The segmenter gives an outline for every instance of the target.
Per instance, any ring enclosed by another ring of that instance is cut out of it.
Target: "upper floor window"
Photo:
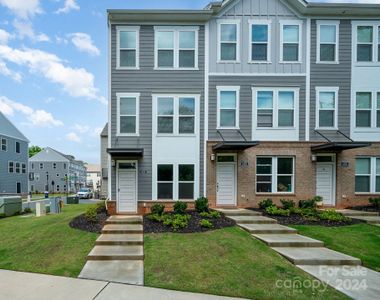
[[[21,166],[22,168],[22,174],[26,174],[26,164],[24,163],[23,162]]]
[[[339,51],[339,21],[317,21],[317,33],[318,31],[317,40],[317,63],[338,63]]]
[[[316,97],[317,101],[316,106],[317,107],[316,112],[316,129],[338,129],[338,119],[337,121],[338,115],[338,92],[339,88],[323,87],[317,87],[316,90]]]
[[[8,161],[8,172],[10,173],[14,173],[14,162],[10,161],[9,163]]]
[[[117,93],[117,134],[120,135],[126,135],[126,136],[130,135],[134,136],[139,134],[139,100],[140,94],[136,93]]]
[[[218,24],[218,62],[238,62],[240,59],[239,55],[240,51],[240,24],[239,20],[221,20]]]
[[[380,157],[365,157],[356,159],[355,178],[355,193],[380,193]]]
[[[369,62],[380,62],[380,22],[356,22],[356,26],[354,28],[354,32],[356,47],[356,62],[362,63]]]
[[[155,28],[155,69],[194,69],[198,68],[198,27],[171,27],[159,26]]]
[[[301,36],[302,36],[301,32],[302,28],[301,29],[302,21],[281,21],[281,31],[280,36],[281,34],[280,53],[280,62],[301,62]]]
[[[124,69],[139,69],[139,27],[121,26],[117,26],[117,68]]]
[[[21,169],[20,171],[20,164],[21,163],[17,162],[15,164],[15,171],[16,173],[20,173]]]
[[[356,106],[355,104],[356,111],[355,115],[356,121],[356,128],[380,128],[380,92],[357,92],[356,95]]]
[[[67,164],[65,162],[63,165],[64,170],[65,169],[67,168]]]
[[[44,164],[42,163],[40,163],[39,166],[40,169],[43,169],[44,168]]]
[[[21,143],[16,141],[15,144],[15,149],[16,153],[20,153],[21,152],[21,148],[20,150],[21,147],[20,144]]]
[[[53,169],[56,169],[57,165],[56,163],[53,163]]]
[[[235,129],[239,128],[239,99],[240,87],[231,87],[225,86],[223,87],[217,87],[217,128],[224,129]]]
[[[31,163],[31,169],[34,170],[34,163]]]
[[[7,151],[7,139],[3,138],[1,140],[1,150],[3,151]]]
[[[258,21],[250,21],[250,62],[270,62],[270,21]]]

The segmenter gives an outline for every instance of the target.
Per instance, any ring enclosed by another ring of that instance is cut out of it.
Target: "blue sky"
[[[99,133],[107,120],[107,31],[106,8],[113,8],[203,8],[210,0],[38,0],[0,0],[0,109],[30,140],[32,145],[49,146],[91,163],[98,163],[100,155],[99,150],[100,146]]]

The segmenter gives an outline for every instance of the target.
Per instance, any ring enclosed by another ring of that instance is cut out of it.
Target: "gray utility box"
[[[53,197],[55,198],[50,198],[50,213],[52,214],[56,214],[61,212],[61,209],[60,204],[61,198],[59,197]]]
[[[7,216],[12,216],[16,214],[17,213],[21,213],[22,211],[22,198],[18,196],[14,196],[10,197],[0,197],[0,214],[4,214]]]
[[[66,203],[69,204],[79,204],[79,198],[76,196],[67,196],[67,200]]]

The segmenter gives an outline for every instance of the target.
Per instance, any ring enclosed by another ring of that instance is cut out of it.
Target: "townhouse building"
[[[29,140],[17,129],[15,125],[11,123],[9,119],[0,112],[0,195],[25,194],[28,192],[28,148]]]
[[[109,10],[109,77],[108,172],[109,204],[115,214],[142,211],[158,201],[169,206],[178,200],[193,202],[198,196],[206,196],[214,207],[254,207],[264,198],[271,198],[276,202],[284,198],[296,200],[307,199],[316,195],[323,196],[323,206],[344,207],[366,203],[369,198],[380,193],[380,4],[353,4],[309,3],[303,0],[226,0],[212,3],[202,10]]]
[[[107,199],[108,197],[108,156],[107,152],[108,142],[108,124],[106,124],[100,134],[100,166],[101,171],[100,188],[100,199]]]

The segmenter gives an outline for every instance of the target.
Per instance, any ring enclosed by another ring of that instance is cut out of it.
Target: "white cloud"
[[[20,73],[10,70],[4,62],[0,60],[0,74],[10,78],[18,82],[21,82],[22,80],[22,76]]]
[[[17,31],[18,32],[17,36],[22,39],[26,37],[33,41],[34,42],[45,42],[50,41],[49,37],[45,34],[43,33],[36,34],[34,30],[32,25],[31,22],[27,21],[22,21],[14,20],[13,25]]]
[[[8,43],[9,39],[11,39],[13,36],[9,33],[6,31],[2,29],[0,29],[0,44],[6,45]]]
[[[73,97],[83,97],[100,101],[101,103],[106,104],[107,102],[105,98],[99,95],[99,91],[94,85],[94,75],[83,68],[72,68],[64,65],[61,59],[55,55],[41,50],[25,48],[21,50],[19,49],[14,49],[8,46],[0,46],[0,59],[14,63],[19,65],[28,67],[30,72],[42,75],[51,82],[59,84],[63,87],[63,90]]]
[[[80,9],[79,5],[76,2],[76,0],[65,0],[64,5],[64,6],[56,11],[57,14],[66,13],[67,13],[73,10],[80,10]]]
[[[82,134],[87,133],[90,129],[90,127],[86,125],[75,124],[73,127],[73,129]]]
[[[101,54],[99,50],[93,43],[91,36],[85,33],[81,33],[77,32],[79,33],[73,33],[69,35],[69,38],[71,38],[71,41],[79,51],[85,52],[91,55],[97,56]]]
[[[35,14],[39,14],[43,12],[40,6],[40,0],[0,0],[0,5],[6,7],[10,10],[18,17],[24,19],[26,19],[35,15]]]
[[[11,100],[4,96],[0,96],[0,111],[7,115],[13,116],[15,112],[23,113],[28,121],[23,123],[27,125],[35,127],[58,127],[64,125],[62,121],[55,119],[52,114],[44,110],[35,110],[32,108],[23,104]]]
[[[80,143],[81,141],[80,137],[75,133],[73,132],[71,132],[66,135],[66,139],[70,141]]]

